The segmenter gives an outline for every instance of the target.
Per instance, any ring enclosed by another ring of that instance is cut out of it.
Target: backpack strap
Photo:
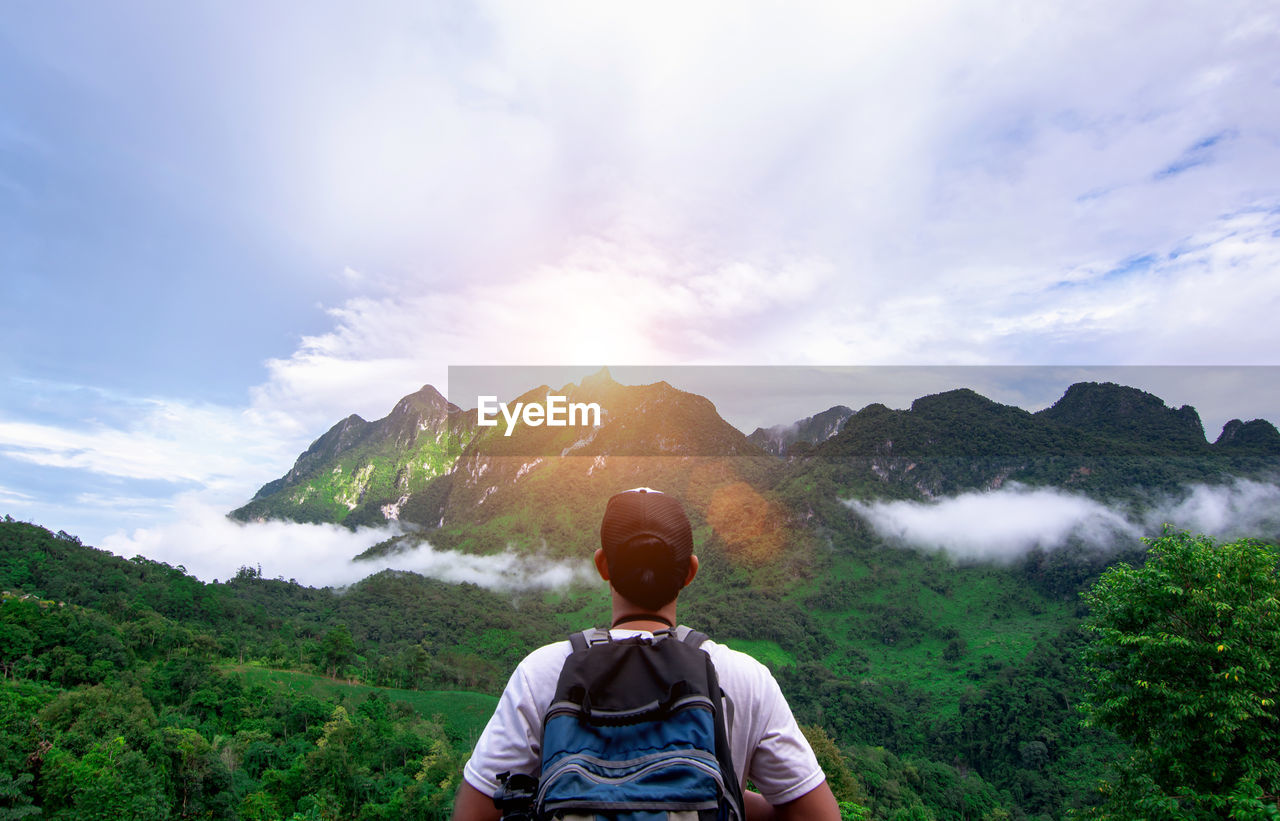
[[[573,652],[583,651],[593,644],[610,641],[612,636],[606,628],[592,628],[586,630],[570,633],[569,638]],[[694,630],[684,624],[658,632],[658,634],[668,634],[680,641],[694,648],[699,648],[709,637],[704,633]]]
[[[696,648],[700,647],[703,642],[708,640],[708,636],[704,633],[695,630],[685,625],[679,625],[670,632],[678,639],[684,643]]]
[[[698,649],[709,637],[704,633],[693,629],[685,625],[680,625],[668,632],[684,643]],[[733,725],[734,713],[734,703],[721,688],[720,692],[725,716],[725,724],[726,734]]]
[[[611,641],[609,630],[602,628],[591,628],[586,630],[570,633],[569,639],[573,653],[587,650],[593,644]]]

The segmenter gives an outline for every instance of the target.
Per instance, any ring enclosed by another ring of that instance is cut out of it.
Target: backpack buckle
[[[534,818],[534,806],[538,788],[538,779],[528,774],[507,771],[498,775],[500,787],[493,799],[496,808],[502,811],[501,818],[505,821],[529,821]]]

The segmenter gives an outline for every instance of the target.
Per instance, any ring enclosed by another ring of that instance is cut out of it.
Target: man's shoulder
[[[544,645],[530,652],[519,664],[517,669],[529,672],[550,667],[559,668],[571,652],[571,646],[568,639]]]

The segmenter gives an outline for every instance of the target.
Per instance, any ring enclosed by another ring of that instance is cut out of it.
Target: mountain
[[[1169,407],[1158,397],[1135,388],[1109,383],[1078,383],[1069,387],[1063,396],[1051,407],[1040,412],[1040,416],[1066,426],[1108,438],[1142,444],[1153,448],[1178,449],[1198,448],[1206,444],[1203,426],[1195,409],[1185,404],[1176,410]]]
[[[424,490],[434,479],[448,472],[474,431],[461,410],[449,402],[433,387],[429,385],[401,399],[388,416],[371,423],[354,414],[337,423],[299,456],[289,473],[263,486],[248,503],[229,514],[240,521],[283,519],[304,522],[338,522],[350,525],[380,523],[399,518],[401,508],[414,493]]]
[[[599,509],[610,494],[641,484],[680,494],[707,544],[753,566],[812,560],[816,522],[796,527],[835,497],[933,498],[973,489],[992,489],[1009,482],[1069,488],[1098,498],[1139,500],[1153,491],[1175,492],[1187,484],[1276,471],[1280,466],[1280,433],[1267,421],[1230,422],[1213,445],[1206,441],[1199,417],[1193,407],[1169,408],[1155,395],[1112,383],[1076,383],[1052,406],[1036,413],[998,403],[966,388],[918,398],[906,411],[873,404],[855,412],[841,405],[805,419],[744,435],[721,418],[710,400],[663,383],[623,386],[603,370],[577,384],[534,387],[508,404],[513,423],[490,406],[489,425],[479,425],[479,409],[462,411],[429,386],[401,400],[386,418],[370,423],[354,415],[338,423],[309,447],[286,475],[268,484],[232,516],[242,520],[273,518],[364,524],[404,523],[411,532],[373,549],[372,554],[411,548],[427,537],[433,546],[488,554],[513,547],[559,556],[580,555],[594,547]],[[517,417],[512,408],[549,407],[555,402],[578,407],[599,406],[599,426],[585,422],[555,426]]]
[[[1222,432],[1216,441],[1215,446],[1230,448],[1248,449],[1257,454],[1280,456],[1280,432],[1266,420],[1256,419],[1245,423],[1238,419],[1233,419],[1226,423]]]
[[[1280,468],[1280,435],[1268,421],[1229,424],[1217,443],[1207,443],[1198,414],[1192,407],[1169,408],[1159,398],[1136,389],[1108,383],[1081,383],[1071,386],[1054,406],[1035,413],[997,403],[966,388],[919,398],[904,412],[873,403],[850,417],[839,433],[812,449],[809,471],[823,473],[838,485],[871,496],[882,495],[930,498],[972,489],[997,488],[1007,481],[1068,487],[1099,498],[1125,497],[1153,490],[1171,491],[1191,482],[1219,482],[1229,476],[1256,473]]]
[[[371,423],[354,416],[339,422],[305,451],[288,474],[264,486],[251,501],[231,514],[236,520],[278,519],[339,522],[346,525],[381,524],[393,519],[409,526],[409,533],[373,549],[373,554],[413,548],[428,530],[432,545],[489,554],[516,545],[556,555],[581,555],[595,546],[598,511],[611,494],[632,487],[651,484],[682,496],[696,522],[719,547],[756,564],[787,553],[781,544],[785,514],[761,495],[783,465],[722,419],[709,399],[662,383],[622,386],[604,369],[574,385],[536,387],[507,403],[508,407],[549,407],[553,395],[566,405],[599,407],[599,424],[552,425],[517,422],[508,429],[506,418],[489,407],[491,425],[479,425],[479,409],[462,411],[429,386],[401,401],[387,418]]]
[[[800,449],[820,443],[835,435],[844,423],[855,411],[840,404],[825,411],[790,424],[775,425],[768,428],[759,427],[747,438],[764,450],[777,456],[787,456],[798,443],[802,443]]]
[[[624,387],[603,371],[578,383],[554,390],[544,385],[522,394],[514,402],[542,404],[551,396],[563,396],[568,404],[597,404],[601,409],[600,426],[558,427],[517,424],[509,435],[502,425],[481,429],[460,453],[450,472],[405,506],[405,512],[430,529],[431,545],[486,553],[521,544],[552,555],[585,555],[597,545],[598,514],[610,494],[647,484],[679,495],[686,503],[696,524],[709,528],[708,535],[742,556],[762,556],[760,540],[776,537],[784,517],[759,496],[781,465],[720,417],[710,400],[663,383]],[[773,524],[743,535],[740,523],[773,515]],[[744,504],[753,510],[745,519],[735,511]],[[411,546],[415,537],[408,537],[395,547]]]

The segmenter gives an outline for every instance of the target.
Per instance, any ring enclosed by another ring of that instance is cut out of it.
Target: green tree
[[[226,790],[230,785],[230,779],[222,762],[208,741],[194,729],[186,728],[165,727],[160,730],[162,743],[169,760],[170,785],[176,809],[181,817],[203,816],[207,817],[226,816],[231,799]]]
[[[322,652],[325,667],[330,677],[337,677],[347,665],[354,661],[356,656],[354,641],[348,628],[345,624],[339,624],[327,633],[323,641]]]
[[[838,802],[849,805],[847,813],[842,805],[842,814],[852,814],[859,810],[865,811],[865,798],[862,787],[834,741],[823,727],[816,725],[805,725],[800,728],[814,751],[816,757]]]
[[[11,821],[41,814],[41,809],[33,804],[33,797],[30,792],[30,787],[34,779],[30,773],[20,773],[16,775],[0,772],[0,821]]]
[[[163,788],[163,776],[143,754],[129,748],[124,738],[119,736],[96,741],[83,757],[54,747],[46,756],[42,768],[40,789],[44,816],[59,821],[117,821],[122,818],[140,821],[161,821],[170,817],[170,807]]]
[[[1092,611],[1085,624],[1093,639],[1085,655],[1093,685],[1085,708],[1090,722],[1109,728],[1133,745],[1133,755],[1120,765],[1120,777],[1100,785],[1107,800],[1096,816],[1121,819],[1280,818],[1280,710],[1280,550],[1276,546],[1249,539],[1219,545],[1209,538],[1165,530],[1160,538],[1150,540],[1146,563],[1137,569],[1122,563],[1106,571],[1084,598]]]

